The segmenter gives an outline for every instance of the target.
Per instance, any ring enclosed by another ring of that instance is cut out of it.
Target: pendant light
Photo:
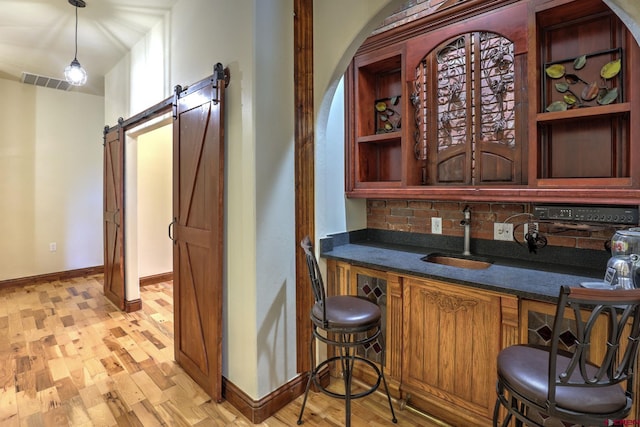
[[[70,84],[76,86],[81,86],[85,84],[87,80],[87,72],[81,65],[77,59],[77,48],[78,18],[78,7],[84,8],[86,4],[84,0],[68,0],[69,3],[75,7],[76,20],[75,27],[75,52],[73,61],[65,68],[64,73],[66,81]]]

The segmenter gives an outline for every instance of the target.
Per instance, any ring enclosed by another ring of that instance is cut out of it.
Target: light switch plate
[[[438,217],[432,217],[431,220],[431,230],[432,234],[442,234],[442,218]]]

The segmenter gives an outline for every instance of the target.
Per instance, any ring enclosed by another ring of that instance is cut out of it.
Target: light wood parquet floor
[[[145,286],[141,290],[143,310],[132,313],[124,313],[118,310],[102,295],[102,275],[36,284],[0,290],[0,427],[119,426],[249,426],[253,425],[227,402],[215,403],[184,372],[173,360],[173,307],[171,282]],[[304,425],[311,427],[344,425],[344,403],[319,393],[311,393],[305,410]],[[376,394],[353,402],[352,426],[392,426],[384,396]],[[259,425],[270,427],[295,426],[302,396]],[[442,426],[408,410],[399,411],[396,406],[398,426]]]

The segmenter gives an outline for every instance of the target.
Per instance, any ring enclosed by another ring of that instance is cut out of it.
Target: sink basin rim
[[[433,252],[435,253],[430,253],[421,258],[423,261],[436,264],[468,269],[477,269],[477,270],[489,268],[493,264],[493,260],[488,258],[479,256],[447,253]]]

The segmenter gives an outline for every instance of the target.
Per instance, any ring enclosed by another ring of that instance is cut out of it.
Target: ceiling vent
[[[67,81],[55,78],[49,77],[23,72],[22,75],[22,82],[26,84],[55,89],[66,91],[70,90],[72,86]]]

